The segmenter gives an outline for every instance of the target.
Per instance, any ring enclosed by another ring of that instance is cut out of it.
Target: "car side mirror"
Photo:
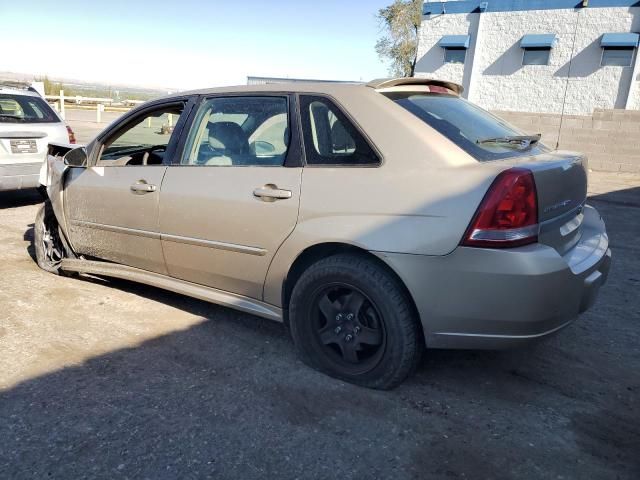
[[[65,165],[73,167],[86,167],[87,161],[87,155],[85,147],[77,147],[64,154],[63,161]]]

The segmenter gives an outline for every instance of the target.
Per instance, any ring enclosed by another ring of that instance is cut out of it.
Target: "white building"
[[[435,2],[424,2],[415,75],[451,80],[463,84],[467,98],[485,108],[493,110],[581,115],[591,115],[595,109],[617,109],[640,110],[640,57],[637,53],[640,35],[640,0],[454,0]]]

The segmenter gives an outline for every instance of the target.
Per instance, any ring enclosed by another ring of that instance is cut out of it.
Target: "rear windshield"
[[[60,120],[49,106],[41,97],[34,96],[7,94],[0,94],[0,123],[58,123]]]
[[[495,160],[509,157],[533,155],[549,150],[539,142],[526,148],[517,147],[500,143],[479,143],[487,140],[507,137],[527,135],[515,127],[469,102],[455,95],[432,93],[389,92],[384,94],[438,131],[479,161]]]

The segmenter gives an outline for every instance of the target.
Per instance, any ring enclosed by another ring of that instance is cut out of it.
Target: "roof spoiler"
[[[6,80],[7,81],[0,81],[0,88],[4,88],[16,90],[26,90],[32,92],[38,93],[36,89],[30,84],[26,82]]]
[[[389,78],[375,79],[365,85],[367,86],[376,89],[390,88],[400,86],[423,85],[427,86],[431,85],[443,87],[453,91],[459,95],[465,90],[462,85],[451,82],[435,79],[411,77],[401,77],[399,78]]]

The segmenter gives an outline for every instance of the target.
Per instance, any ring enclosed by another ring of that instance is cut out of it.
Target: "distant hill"
[[[64,90],[66,96],[73,96],[77,95],[91,97],[107,97],[116,99],[147,100],[174,92],[175,90],[168,89],[148,88],[136,86],[117,84],[104,84],[80,81],[80,80],[67,78],[49,77],[40,75],[10,72],[0,72],[0,84],[4,81],[22,82],[45,81],[45,90],[47,94],[57,94],[61,88]]]

